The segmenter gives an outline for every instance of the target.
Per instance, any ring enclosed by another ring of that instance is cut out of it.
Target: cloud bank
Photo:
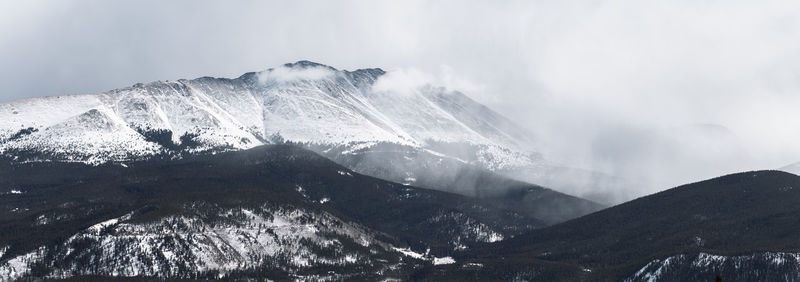
[[[417,90],[421,87],[431,86],[432,87],[442,87],[447,91],[458,91],[466,93],[474,93],[482,91],[486,87],[458,75],[450,66],[445,65],[441,65],[438,72],[426,72],[418,68],[408,67],[398,68],[389,70],[383,75],[378,78],[372,87],[372,90],[378,92],[390,92],[398,94],[410,93]]]

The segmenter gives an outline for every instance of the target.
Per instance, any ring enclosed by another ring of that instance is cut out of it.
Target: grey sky
[[[35,96],[98,92],[146,81],[212,76],[232,77],[304,58],[344,69],[375,67],[402,70],[459,89],[537,132],[546,152],[573,165],[626,174],[641,170],[641,151],[648,153],[649,172],[667,173],[666,179],[682,174],[681,182],[727,171],[772,167],[800,159],[800,113],[800,5],[795,1],[27,1],[0,1],[0,102]],[[684,138],[672,133],[704,135],[686,127],[695,124],[711,124],[726,127],[734,137],[719,137],[748,156],[740,158],[718,157],[702,166],[674,167],[685,159],[661,168],[662,155],[703,155],[719,145],[695,146],[709,138],[693,136],[702,140],[683,147]],[[675,138],[666,145],[651,140]]]

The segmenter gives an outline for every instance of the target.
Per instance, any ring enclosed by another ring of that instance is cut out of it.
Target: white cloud
[[[404,94],[408,94],[418,90],[418,88],[425,86],[443,87],[448,91],[458,91],[466,93],[476,94],[484,91],[485,87],[482,85],[469,80],[456,74],[452,67],[445,65],[441,65],[439,69],[439,73],[434,73],[426,72],[416,68],[401,68],[390,70],[384,75],[378,78],[372,89],[378,92],[394,92]]]
[[[440,65],[441,73],[436,84],[443,86],[449,90],[454,91],[458,91],[475,95],[485,94],[486,86],[482,84],[472,81],[457,74],[455,70],[451,67],[447,65]]]
[[[402,69],[390,70],[385,74],[378,78],[378,79],[372,87],[373,91],[380,92],[390,92],[404,94],[409,94],[415,92],[420,87],[434,83],[435,79],[430,75],[416,69],[406,68]]]

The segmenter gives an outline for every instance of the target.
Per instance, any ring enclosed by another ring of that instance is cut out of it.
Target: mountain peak
[[[293,63],[287,63],[282,66],[284,67],[296,69],[319,68],[325,68],[334,71],[339,71],[339,70],[331,66],[307,60],[300,60]],[[355,76],[368,76],[374,78],[376,78],[386,73],[387,72],[380,68],[365,68],[352,71],[342,70]]]
[[[337,71],[337,69],[330,66],[310,61],[306,60],[302,60],[292,63],[287,63],[283,65],[284,67],[291,68],[297,68],[301,69],[312,68],[326,68],[335,71]]]

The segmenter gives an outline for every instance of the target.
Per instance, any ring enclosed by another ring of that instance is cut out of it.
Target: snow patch
[[[433,264],[436,265],[440,265],[453,264],[456,262],[453,258],[448,256],[449,257],[436,258],[436,256],[433,260]]]
[[[427,261],[431,261],[435,265],[455,264],[455,260],[451,257],[447,256],[448,257],[441,257],[441,258],[428,255],[430,250],[429,250],[424,254],[415,252],[409,248],[402,248],[392,247],[393,250],[402,254],[406,256],[411,257],[415,259]]]
[[[6,193],[1,193],[4,194],[10,194],[14,195],[23,194],[23,191],[22,190],[14,189],[10,189],[10,191]]]
[[[462,265],[462,268],[482,268],[484,265],[480,263],[466,263]]]
[[[409,248],[402,248],[392,247],[393,250],[407,256],[420,260],[429,260],[426,256],[425,254],[415,252]]]
[[[305,192],[304,188],[303,187],[299,185],[295,185],[295,190],[303,196],[304,198],[308,198],[308,196]]]

